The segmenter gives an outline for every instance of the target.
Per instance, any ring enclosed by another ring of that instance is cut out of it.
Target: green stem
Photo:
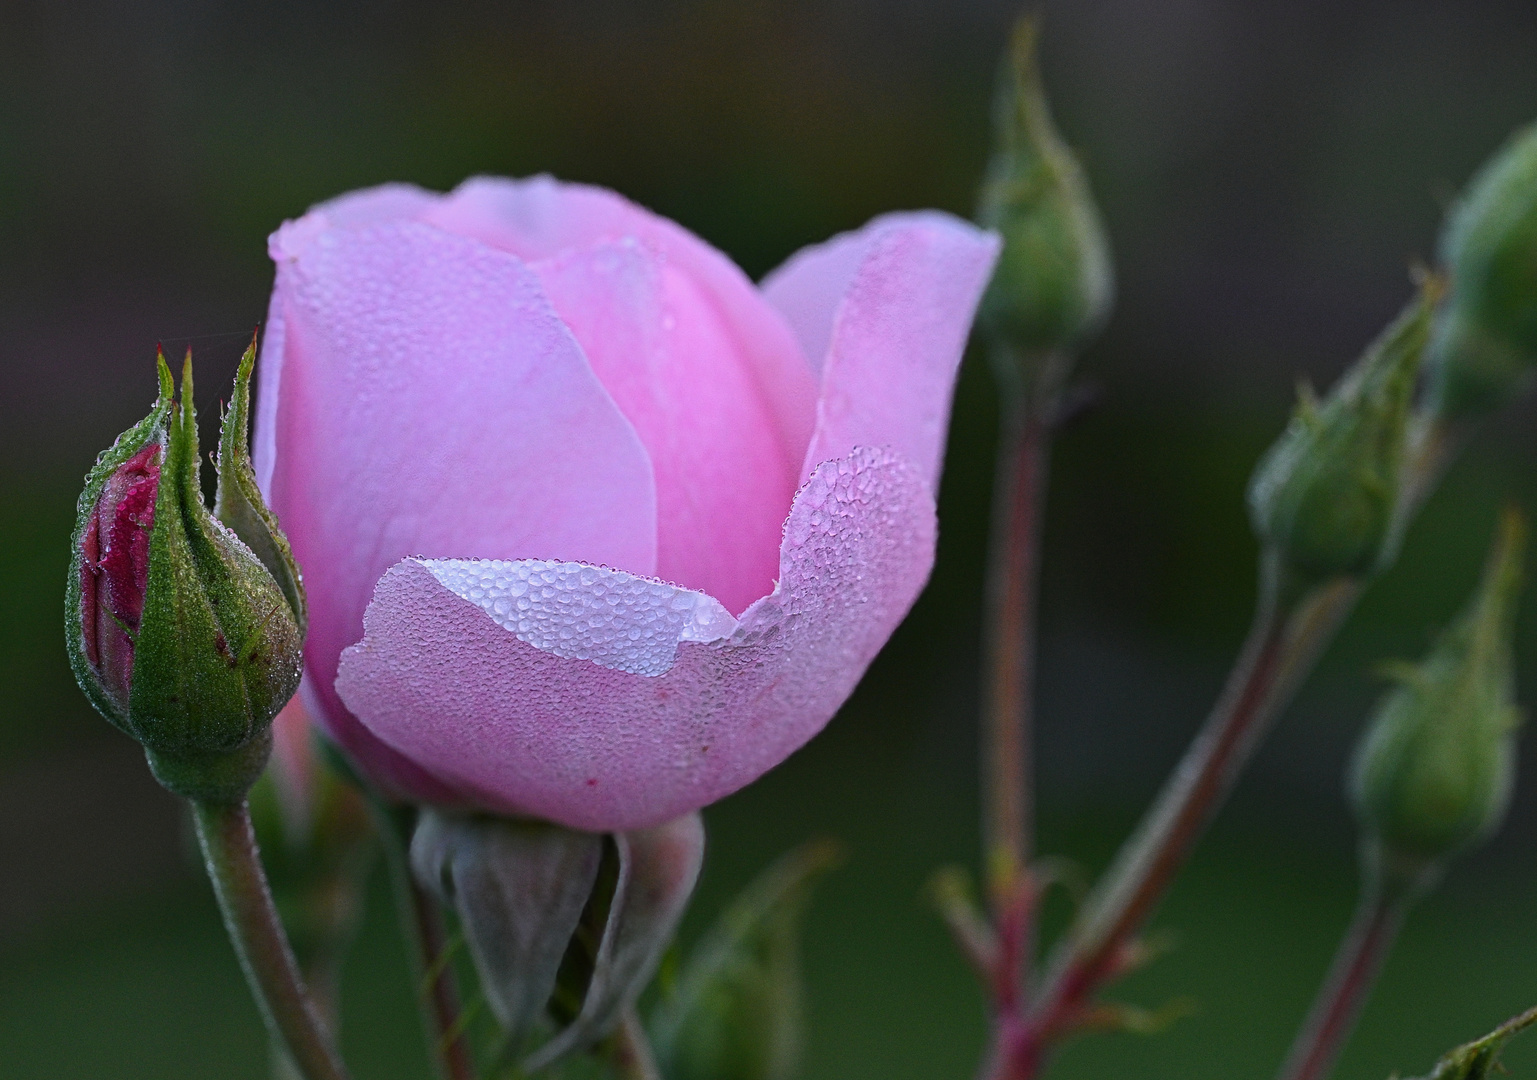
[[[243,800],[237,804],[193,803],[194,817],[205,863],[223,914],[225,925],[272,1038],[284,1047],[304,1080],[346,1080],[347,1074],[324,1025],[308,999],[285,934],[273,904],[256,845],[248,804]]]
[[[396,906],[412,969],[413,985],[431,1061],[438,1080],[476,1080],[477,1070],[461,1017],[460,1002],[453,965],[449,961],[441,914],[434,899],[421,889],[410,872],[408,847],[416,812],[410,808],[387,805],[370,795],[383,838]]]

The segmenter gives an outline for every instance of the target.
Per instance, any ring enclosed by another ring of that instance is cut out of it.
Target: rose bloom
[[[269,243],[278,270],[261,358],[254,462],[305,575],[310,615],[304,687],[309,712],[389,796],[545,819],[592,831],[641,828],[671,819],[734,792],[780,762],[825,726],[916,598],[933,566],[934,500],[956,367],[998,248],[995,237],[941,212],[896,213],[797,254],[756,287],[730,260],[689,232],[603,189],[537,179],[472,179],[445,196],[398,184],[347,194],[281,226]]]

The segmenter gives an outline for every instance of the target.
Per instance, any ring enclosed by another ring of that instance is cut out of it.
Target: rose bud
[[[1445,419],[1472,417],[1496,410],[1529,387],[1537,369],[1537,123],[1517,132],[1475,177],[1448,218],[1441,238],[1441,260],[1450,279],[1450,292],[1438,316],[1428,359],[1430,409]]]
[[[1079,163],[1060,137],[1051,118],[1039,70],[1037,21],[1027,16],[1016,24],[1008,57],[1000,74],[994,108],[994,149],[980,197],[978,222],[999,232],[1005,241],[998,264],[980,307],[979,318],[1001,347],[993,351],[1000,379],[1026,390],[1041,359],[1054,351],[1079,346],[1101,328],[1113,303],[1114,283],[1108,239]]]
[[[540,1018],[555,1021],[558,1031],[524,1061],[524,1071],[535,1074],[569,1053],[589,1047],[607,1034],[648,984],[680,920],[702,864],[705,834],[697,812],[653,828],[601,836],[537,822],[428,811],[423,816],[411,843],[412,869],[420,881],[456,910],[483,989],[513,1052],[518,1052]]]
[[[278,271],[263,353],[255,445],[256,475],[304,570],[309,609],[304,692],[312,717],[387,797],[502,816],[538,818],[593,833],[625,833],[671,822],[752,782],[816,734],[844,701],[924,586],[935,556],[935,498],[955,374],[998,240],[945,213],[896,213],[798,254],[758,286],[701,239],[608,191],[546,179],[472,179],[447,196],[398,185],[343,196],[280,228],[269,244]]]
[[[1446,630],[1421,664],[1392,668],[1398,685],[1382,700],[1352,762],[1351,793],[1358,815],[1387,870],[1410,874],[1435,865],[1497,828],[1508,806],[1514,777],[1515,755],[1514,736],[1521,719],[1515,696],[1512,638],[1520,590],[1525,527],[1519,514],[1509,510],[1503,519],[1479,587],[1463,615]]]
[[[1408,418],[1428,330],[1432,287],[1428,282],[1421,295],[1366,351],[1321,403],[1304,392],[1287,429],[1261,460],[1251,480],[1248,495],[1251,522],[1260,540],[1288,569],[1306,579],[1373,574],[1396,555],[1400,485],[1407,452]]]
[[[89,475],[80,501],[67,589],[67,646],[78,683],[101,714],[144,746],[153,773],[170,791],[203,802],[227,802],[241,799],[267,762],[270,720],[297,689],[302,638],[296,612],[263,562],[204,506],[199,480],[200,463],[189,354],[183,370],[180,404],[173,403],[173,381],[163,356],[158,359],[160,394],[152,412],[104,453]],[[247,468],[242,407],[227,414],[221,438],[221,487],[233,469]],[[244,402],[254,359],[254,341],[237,378],[235,399]]]

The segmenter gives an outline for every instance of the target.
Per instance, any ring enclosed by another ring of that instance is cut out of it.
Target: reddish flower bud
[[[174,792],[199,801],[227,802],[243,798],[268,759],[271,719],[293,695],[300,679],[303,592],[275,519],[268,513],[250,476],[244,428],[255,342],[237,373],[234,406],[225,417],[218,460],[224,513],[216,517],[203,502],[190,355],[183,369],[181,403],[173,403],[174,385],[163,357],[159,360],[160,394],[150,414],[109,448],[88,476],[79,506],[67,592],[67,645],[77,682],[99,711],[143,746],[156,779]]]
[[[152,529],[164,447],[157,440],[139,450],[110,475],[86,524],[80,568],[82,643],[86,659],[99,678],[102,689],[121,709],[127,709],[134,643],[143,609],[149,564],[149,538]]]

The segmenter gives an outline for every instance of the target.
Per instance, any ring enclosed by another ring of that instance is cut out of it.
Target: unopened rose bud
[[[557,1023],[559,1031],[523,1061],[524,1071],[535,1074],[571,1052],[590,1047],[608,1034],[650,981],[682,915],[703,861],[704,831],[697,811],[656,827],[606,835],[582,832],[547,823],[425,810],[411,842],[411,863],[418,880],[455,908],[487,999],[512,1049],[517,1052],[542,1015]]]
[[[1250,483],[1248,498],[1252,524],[1260,540],[1292,571],[1313,578],[1371,574],[1393,559],[1397,542],[1396,518],[1407,445],[1407,423],[1429,325],[1432,285],[1427,284],[1420,298],[1374,342],[1321,403],[1304,393],[1287,429],[1259,463]]]
[[[80,503],[67,590],[67,642],[74,672],[85,694],[108,719],[143,745],[155,776],[171,791],[200,801],[225,802],[241,799],[259,774],[270,751],[270,722],[298,687],[302,636],[298,614],[262,561],[204,506],[199,481],[200,463],[189,356],[183,370],[180,404],[172,403],[174,386],[163,356],[159,358],[160,395],[151,413],[108,450],[90,473]],[[221,472],[244,463],[244,431],[234,432],[234,409],[224,427]],[[247,392],[251,364],[245,363],[236,384],[237,399]]]
[[[1114,298],[1113,272],[1106,233],[1079,164],[1057,132],[1046,101],[1037,59],[1038,28],[1033,17],[1018,22],[995,100],[995,147],[981,194],[977,221],[1003,235],[1004,247],[980,308],[981,323],[998,339],[999,376],[1008,383],[1029,385],[1043,356],[1078,345],[1101,328]]]
[[[1430,409],[1438,416],[1451,420],[1495,411],[1530,386],[1537,370],[1537,123],[1520,130],[1480,171],[1448,218],[1441,240],[1441,259],[1450,278],[1450,293],[1438,317],[1428,359]]]
[[[1509,510],[1502,521],[1480,585],[1468,608],[1445,632],[1421,664],[1396,669],[1397,686],[1383,699],[1355,755],[1350,788],[1361,822],[1387,862],[1396,866],[1434,865],[1497,828],[1505,813],[1512,787],[1515,758],[1514,734],[1521,718],[1515,699],[1512,642],[1526,529],[1519,514]]]

